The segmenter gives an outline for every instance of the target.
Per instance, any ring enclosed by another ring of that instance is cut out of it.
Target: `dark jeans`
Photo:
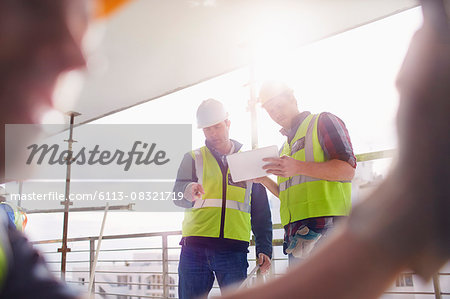
[[[180,299],[189,299],[207,295],[213,286],[214,280],[214,274],[222,291],[224,287],[234,284],[237,285],[247,277],[247,272],[248,264],[246,252],[223,250],[215,250],[190,246],[183,246],[181,252],[178,270],[179,276],[179,282],[178,291]]]

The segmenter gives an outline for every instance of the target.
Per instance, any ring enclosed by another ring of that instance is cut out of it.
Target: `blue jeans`
[[[215,250],[190,246],[182,246],[178,270],[179,278],[179,282],[178,291],[180,299],[189,299],[207,295],[213,286],[215,276],[222,292],[224,287],[234,284],[239,285],[239,282],[243,281],[247,276],[248,261],[246,252],[223,250]]]

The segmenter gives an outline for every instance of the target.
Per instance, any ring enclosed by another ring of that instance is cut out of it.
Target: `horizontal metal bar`
[[[162,247],[145,247],[143,248],[128,248],[108,249],[101,249],[100,252],[107,252],[126,251],[130,251],[149,250],[162,250]],[[72,250],[68,253],[88,253],[91,251],[88,249],[84,250]],[[54,253],[60,254],[60,252],[56,251],[56,248],[55,251],[40,251],[41,253],[46,254],[56,254]],[[181,249],[181,246],[177,247],[170,247],[167,249]]]
[[[67,270],[64,272],[79,273],[88,273],[91,271],[87,270]],[[56,273],[61,272],[61,270],[50,270],[50,272]]]
[[[274,229],[284,229],[283,225],[280,223],[276,224],[273,224],[272,227]]]
[[[153,286],[164,286],[164,284],[146,283],[142,283],[124,282],[109,282],[95,281],[96,284],[113,284],[128,285]],[[176,284],[167,284],[167,286],[172,287],[178,287],[178,285]]]
[[[88,285],[89,281],[83,281],[85,282],[81,281],[75,281],[65,280],[65,283],[71,283],[84,284],[82,283],[86,284],[86,288],[87,287],[87,283]]]
[[[165,298],[161,296],[161,297],[142,295],[127,294],[119,293],[114,293],[98,292],[94,292],[95,294],[104,295],[121,296],[130,296],[134,297],[149,298]]]
[[[385,294],[395,294],[404,295],[409,294],[409,295],[413,294],[418,295],[433,295],[436,293],[432,292],[421,292],[405,291],[386,291]]]
[[[27,214],[46,213],[56,213],[65,212],[65,210],[63,209],[38,209],[32,210],[24,209],[24,210]],[[100,211],[104,211],[106,207],[102,206],[99,206],[101,207],[89,207],[75,208],[71,208],[70,207],[69,212],[83,212]],[[126,210],[133,211],[134,209],[133,210],[134,203],[131,203],[127,205],[122,205],[110,206],[109,205],[108,210]]]
[[[89,263],[89,260],[85,261],[72,261],[68,260],[68,261],[65,262],[68,263]],[[61,261],[46,261],[46,263],[50,264],[54,264],[61,263]]]
[[[136,234],[129,234],[115,235],[103,236],[102,238],[103,240],[116,239],[129,239],[133,238],[154,237],[158,237],[174,235],[180,235],[183,233],[180,231],[169,231],[167,232],[142,233]],[[98,236],[92,236],[90,237],[83,237],[71,238],[67,240],[67,242],[90,241],[91,239],[98,240]],[[60,239],[53,239],[51,240],[33,241],[32,244],[43,244],[60,243],[63,241]]]
[[[102,240],[103,239],[128,239],[133,238],[154,237],[171,236],[176,235],[180,235],[183,233],[180,231],[168,231],[166,232],[157,232],[147,233],[129,234],[115,235],[103,236]],[[69,242],[90,241],[92,239],[97,240],[99,236],[92,236],[90,237],[82,237],[72,238],[68,239],[68,243]],[[51,239],[49,240],[33,241],[32,244],[45,244],[60,243],[63,241],[60,239]],[[281,224],[274,224],[272,229],[281,229],[283,228]],[[170,247],[167,249],[177,249],[180,247]]]
[[[56,254],[54,253],[60,254],[60,252],[56,251],[50,251],[52,252],[48,251],[40,251],[41,254]],[[73,252],[72,250],[71,252]]]
[[[139,260],[133,260],[129,259],[131,260],[98,260],[98,262],[132,262],[163,262],[163,260],[161,259],[157,259]],[[178,259],[168,259],[167,262],[177,262],[180,260]]]
[[[391,150],[387,150],[372,152],[359,154],[355,155],[357,160],[357,162],[361,162],[368,161],[385,158],[391,158],[395,155],[396,151],[395,149],[389,149]]]
[[[271,261],[284,260],[288,260],[288,259],[287,255],[286,257],[280,258],[272,258]],[[250,262],[255,262],[257,261],[256,258],[251,258],[247,260]]]
[[[101,249],[100,252],[109,252],[126,251],[131,251],[148,250],[162,250],[162,247],[145,247],[143,248],[125,248],[107,249]],[[84,250],[82,251],[78,251],[81,252],[91,252],[88,250]],[[181,245],[180,247],[176,247],[179,249],[181,249]],[[74,252],[76,251],[71,251]]]
[[[152,271],[119,271],[101,270],[96,270],[96,273],[113,273],[130,274],[162,274],[162,272]],[[65,271],[68,272],[70,271]]]
[[[109,263],[139,263],[146,262],[144,263],[151,262],[158,262],[162,263],[163,261],[160,259],[139,260],[134,260],[129,259],[125,260],[99,260],[96,262],[101,263],[99,262]],[[89,260],[67,260],[66,263],[88,263],[91,261]],[[179,262],[179,259],[168,259],[170,260],[165,260],[168,262]],[[60,263],[60,261],[45,261],[48,263]]]

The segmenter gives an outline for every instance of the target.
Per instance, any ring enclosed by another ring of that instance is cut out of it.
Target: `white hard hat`
[[[197,122],[198,128],[205,128],[220,123],[228,118],[228,114],[225,109],[221,102],[211,98],[203,101],[200,105],[197,110]]]
[[[292,93],[292,89],[290,88],[285,84],[281,82],[273,81],[265,81],[261,87],[259,95],[258,101],[264,106],[265,103],[279,95],[283,94],[284,93]]]

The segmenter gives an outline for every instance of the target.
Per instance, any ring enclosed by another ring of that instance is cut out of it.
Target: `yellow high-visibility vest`
[[[3,244],[0,244],[0,290],[2,288],[7,275],[7,257],[5,252],[3,248]],[[2,242],[1,240],[0,242]]]
[[[0,210],[0,266],[0,293],[3,286],[4,286],[8,271],[8,257],[11,254],[10,249],[9,239],[6,230],[6,228],[3,222],[3,217],[7,217],[6,216],[5,214],[1,214],[2,213]]]
[[[280,212],[281,222],[283,226],[293,222],[314,217],[333,216],[344,216],[349,214],[351,209],[351,181],[330,181],[302,175],[290,177],[278,177],[279,194],[280,204]],[[315,162],[325,162],[325,155],[318,138],[318,124],[319,114],[315,115],[309,114],[300,125],[294,137],[290,143],[286,142],[279,156],[287,155],[300,161]]]
[[[192,208],[186,209],[182,229],[182,233],[183,237],[194,236],[234,239],[249,242],[251,229],[250,212],[252,182],[248,181],[240,184],[235,184],[228,180],[230,177],[228,169],[226,176],[223,176],[219,165],[213,155],[206,146],[191,152],[195,165],[198,182],[203,186],[205,193],[200,200],[196,200]],[[222,209],[226,209],[224,215],[222,215]],[[225,221],[221,221],[223,216]]]

